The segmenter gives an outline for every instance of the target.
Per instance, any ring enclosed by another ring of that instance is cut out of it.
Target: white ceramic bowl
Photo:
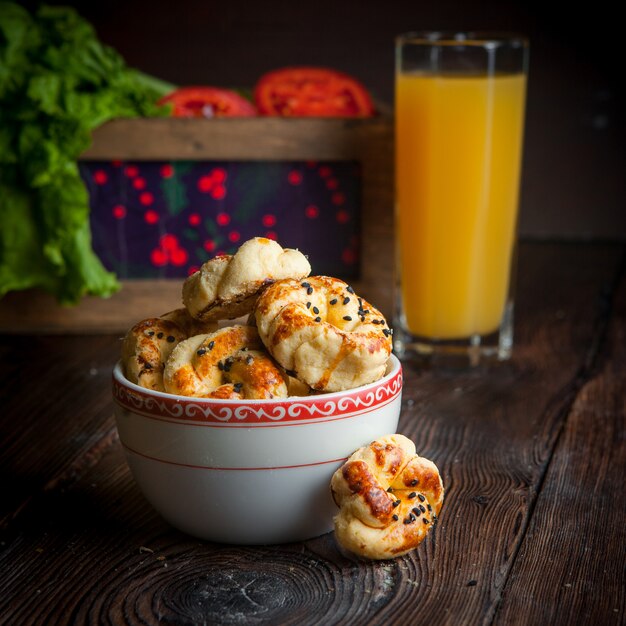
[[[354,450],[383,435],[396,432],[400,412],[402,373],[399,361],[392,354],[386,376],[377,382],[348,391],[278,400],[220,400],[183,397],[147,390],[126,380],[119,362],[113,372],[113,392],[118,432],[133,476],[149,502],[173,526],[189,534],[212,541],[243,544],[271,544],[308,539],[330,531],[336,509],[330,494],[329,483],[333,474]]]

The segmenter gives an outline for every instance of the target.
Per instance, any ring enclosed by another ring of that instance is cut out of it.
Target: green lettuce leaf
[[[112,118],[168,115],[168,109],[155,104],[160,97],[172,90],[174,86],[127,67],[121,55],[98,41],[93,27],[70,8],[42,6],[34,15],[13,2],[0,2],[0,297],[9,291],[38,287],[54,294],[61,303],[70,304],[89,294],[107,297],[119,288],[116,277],[104,268],[92,249],[89,221],[89,197],[77,167],[77,159],[90,144],[92,130]]]

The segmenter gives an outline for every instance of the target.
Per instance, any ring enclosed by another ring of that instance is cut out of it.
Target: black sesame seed
[[[408,494],[408,498],[411,499],[415,498],[417,495],[417,493],[416,492],[412,492]]]
[[[148,330],[147,335],[151,337],[152,336],[154,336],[155,332],[156,331],[149,331]]]
[[[424,502],[426,498],[425,497],[422,493],[418,494],[418,499],[421,501],[419,502]],[[412,481],[411,485],[413,486],[414,482],[416,485],[418,481]]]
[[[394,514],[393,513],[392,518],[394,521],[398,521],[399,518],[398,515]]]
[[[410,518],[406,518],[403,520],[403,524],[407,525],[411,523],[411,522]]]
[[[230,372],[231,368],[231,364],[227,363],[226,363],[223,368],[223,371],[226,372]]]
[[[251,355],[246,358],[246,364],[249,365],[254,361],[253,355],[252,357]]]
[[[241,351],[246,351],[249,349],[245,346],[241,348]]]
[[[337,298],[332,298],[334,299],[330,300],[329,304],[331,305],[335,305],[337,302],[338,301]]]
[[[145,363],[143,367],[144,370],[150,370],[154,367],[149,363]]]
[[[343,300],[342,304],[345,305],[349,303],[351,298],[346,296]]]
[[[415,486],[417,485],[419,481],[416,479],[414,479],[409,482],[410,486]]]
[[[243,386],[243,383],[239,382],[239,383],[234,384],[233,388],[236,393],[240,392]]]
[[[171,335],[170,334],[167,338],[167,340],[170,344],[171,343],[175,341],[175,337]]]
[[[312,303],[310,301],[306,303],[307,310],[308,309],[310,308]]]
[[[319,316],[315,318],[314,321],[317,322],[321,322],[321,316],[320,318]]]
[[[423,514],[424,512],[425,514],[426,510],[424,506],[420,504],[419,507],[419,508]]]
[[[310,287],[310,285],[307,289],[307,295],[311,295],[313,292],[313,287]]]
[[[316,307],[314,306],[312,310],[313,310],[313,311],[316,315],[319,314],[320,311],[319,311],[318,307]]]
[[[372,324],[377,325],[380,323],[379,320],[374,319],[374,320],[371,321]]]
[[[294,377],[298,376],[297,375],[296,371],[292,370],[286,370],[286,372],[289,376]]]
[[[211,350],[214,348],[215,343],[214,341],[210,341],[208,345],[208,349]]]
[[[390,486],[387,490],[388,493],[392,493],[393,492],[393,488]]]
[[[349,293],[353,294],[355,293],[353,288],[351,286],[347,286],[347,288],[346,288]]]
[[[415,516],[412,512],[409,517],[410,517],[412,523],[413,522],[417,519],[416,518]]]
[[[429,503],[427,506],[428,511],[432,511],[432,507]]]
[[[224,365],[220,360],[218,363],[218,368],[220,371],[224,371]]]
[[[342,318],[346,321],[352,321],[352,317],[348,315],[347,315]]]
[[[395,507],[399,506],[401,502],[400,500],[397,500],[392,503],[393,508],[394,507]]]
[[[389,337],[391,334],[390,330],[389,330],[385,328],[382,332],[387,337]]]
[[[202,356],[206,353],[206,349],[204,347],[199,349],[198,349],[196,353],[198,356]]]
[[[364,316],[360,316],[360,319],[362,323],[365,322],[365,318]]]
[[[362,311],[364,315],[366,315],[370,313],[370,311],[371,310],[367,309]]]
[[[161,332],[160,331],[157,335],[158,340],[159,339],[163,338],[163,335],[165,335]]]
[[[420,511],[417,507],[413,507],[415,508],[412,508],[412,511],[418,516],[420,516]]]
[[[424,524],[428,524],[429,522],[429,520],[428,519],[424,517],[423,519],[422,517],[422,520]]]
[[[308,288],[310,287],[310,283],[306,282],[302,282],[301,285],[304,288]]]

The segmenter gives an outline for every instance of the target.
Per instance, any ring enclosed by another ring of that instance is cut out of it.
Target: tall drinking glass
[[[439,357],[458,357],[474,365],[486,357],[506,360],[511,354],[513,335],[512,267],[514,263],[525,105],[528,46],[524,37],[483,33],[416,32],[398,37],[396,44],[396,210],[397,278],[394,347],[400,358],[411,352],[435,360]]]

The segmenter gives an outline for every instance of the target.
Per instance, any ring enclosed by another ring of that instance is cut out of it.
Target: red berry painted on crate
[[[210,192],[214,185],[214,181],[212,177],[208,175],[200,177],[197,184],[199,191],[206,193]]]
[[[190,213],[188,220],[190,225],[193,226],[197,226],[201,224],[201,218],[199,214],[195,213],[191,214]]]
[[[153,204],[154,200],[154,195],[150,192],[142,192],[139,197],[139,202],[145,206],[147,206]]]
[[[293,170],[288,173],[288,182],[292,185],[299,185],[302,181],[302,175],[299,171],[295,170]]]
[[[332,172],[330,167],[326,166],[321,166],[318,171],[320,176],[323,178],[327,178],[327,177],[331,176]]]
[[[268,239],[275,240],[273,241],[277,240],[277,233],[273,231],[269,231],[265,233],[265,237]]]
[[[344,210],[339,210],[336,214],[336,219],[340,224],[344,224],[348,222],[350,218],[350,216],[348,212]]]
[[[226,171],[222,168],[214,168],[211,173],[211,175],[213,179],[216,183],[223,183],[226,179],[227,175]]]
[[[356,253],[351,249],[347,248],[343,250],[341,257],[343,262],[349,265],[355,264],[356,260]]]
[[[228,214],[224,213],[219,213],[216,217],[216,221],[218,225],[223,226],[227,226],[230,222],[230,217]]]
[[[157,212],[152,210],[149,210],[144,213],[144,220],[149,224],[156,224],[159,220],[159,216]]]
[[[133,187],[138,190],[140,190],[145,189],[146,185],[146,180],[140,177],[136,177],[133,181]]]
[[[137,176],[139,172],[138,168],[135,166],[128,166],[124,168],[124,174],[128,177],[133,178]]]
[[[172,264],[178,267],[186,264],[188,260],[188,255],[187,251],[183,248],[178,247],[170,252],[170,260]]]
[[[262,223],[265,227],[269,228],[275,225],[277,220],[276,221],[276,217],[272,214],[265,214],[262,218]]]
[[[166,252],[158,248],[151,251],[151,261],[153,265],[158,266],[162,266],[166,265],[168,260]]]
[[[332,195],[331,201],[336,205],[341,205],[345,203],[345,195],[340,192],[336,192],[332,194]]]
[[[329,178],[326,182],[326,186],[329,190],[333,190],[337,189],[339,185],[339,181],[337,179],[333,178]]]
[[[235,243],[239,241],[241,237],[240,233],[237,231],[232,231],[228,234],[228,238],[231,242]]]
[[[208,239],[204,241],[203,245],[204,249],[208,252],[212,252],[215,250],[216,246],[215,242],[210,239]]]
[[[170,164],[163,164],[165,165],[161,166],[160,171],[161,177],[166,178],[170,178],[173,176],[174,172],[173,166]]]
[[[319,208],[314,205],[310,205],[305,208],[305,215],[310,219],[314,219],[318,217],[319,215]]]
[[[223,185],[219,185],[215,187],[214,187],[212,191],[211,192],[212,197],[219,200],[224,198],[226,195],[226,189]]]
[[[113,207],[112,212],[114,218],[117,219],[122,219],[126,216],[127,212],[126,207],[122,205],[117,205]]]
[[[108,181],[108,177],[107,173],[103,170],[98,170],[94,172],[93,177],[94,182],[99,185],[103,185]]]
[[[159,243],[162,249],[170,251],[177,249],[178,245],[178,239],[175,235],[169,234],[165,234],[160,237]]]

